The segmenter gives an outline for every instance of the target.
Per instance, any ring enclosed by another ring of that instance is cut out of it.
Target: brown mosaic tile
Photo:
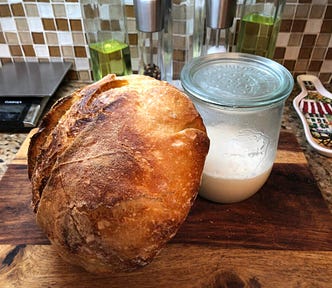
[[[48,47],[49,51],[49,55],[52,57],[60,57],[61,55],[59,46],[50,46]]]
[[[69,21],[71,29],[71,31],[83,31],[82,22],[81,20],[75,19],[70,19]]]
[[[303,35],[302,33],[291,33],[290,36],[288,43],[288,46],[300,46],[302,41]]]
[[[186,23],[181,21],[182,22],[175,22],[174,21],[175,25],[173,25],[173,32],[174,34],[178,34],[182,35],[186,34],[187,25]],[[283,30],[282,32],[284,32]]]
[[[41,18],[44,30],[49,31],[55,31],[56,29],[55,25],[54,20],[53,18]]]
[[[6,43],[10,45],[18,45],[19,43],[19,41],[17,33],[13,32],[5,32],[4,35],[5,35]]]
[[[329,33],[320,33],[317,38],[316,45],[318,47],[326,47],[330,44],[329,43],[331,37],[331,34]]]
[[[182,62],[174,61],[173,64],[173,75],[174,79],[178,79],[180,75],[180,73],[184,65],[184,63]]]
[[[12,63],[12,62],[11,58],[0,58],[1,63],[3,64]]]
[[[290,32],[291,30],[292,25],[293,21],[289,19],[282,19],[280,26],[280,32]]]
[[[291,30],[293,32],[304,32],[305,27],[306,23],[306,20],[295,19],[294,21],[293,19],[293,22]]]
[[[81,57],[87,57],[86,50],[84,46],[75,46],[74,49],[75,57],[83,58]]]
[[[79,79],[78,76],[77,72],[73,70],[69,70],[67,74],[68,79],[73,80],[77,80]]]
[[[284,60],[283,64],[289,71],[293,71],[295,67],[296,60]]]
[[[74,56],[74,51],[73,46],[61,46],[61,50],[63,57],[74,57],[75,55]]]
[[[13,3],[12,5],[11,3],[11,8],[13,16],[25,16],[25,14],[22,3]]]
[[[280,32],[278,35],[276,43],[276,46],[282,47],[286,47],[288,44],[290,36],[291,33],[288,33]],[[231,41],[230,43],[232,43]]]
[[[56,32],[45,32],[45,36],[47,44],[52,45],[58,45],[58,38]]]
[[[23,51],[25,56],[28,57],[32,57],[36,56],[35,53],[33,46],[34,45],[22,45]]]
[[[25,8],[25,9],[27,16],[32,17],[38,17],[39,15],[38,8],[36,4],[26,3],[24,4]]]
[[[0,44],[5,44],[6,42],[4,35],[2,31],[0,31]]]
[[[313,50],[312,46],[311,48],[301,47],[300,49],[298,58],[301,59],[309,59],[311,56]]]
[[[317,35],[311,35],[305,34],[304,36],[303,34],[302,47],[314,46],[316,39]]]
[[[308,62],[310,61],[306,60],[298,60],[297,62],[296,60],[295,69],[297,71],[306,71],[308,66]]]
[[[18,31],[29,31],[29,27],[27,21],[27,19],[25,18],[15,18],[15,22],[17,30]]]
[[[305,30],[304,33],[309,34],[318,34],[320,32],[323,19],[307,19],[306,24]]]
[[[283,15],[282,14],[283,19],[293,19],[295,14],[296,9],[296,5],[292,4],[286,3],[284,8]]]
[[[183,49],[183,47],[187,47],[184,45],[186,45],[186,41],[185,37],[181,36],[176,36],[178,35],[174,36],[173,41],[173,49]]]
[[[331,73],[332,69],[332,60],[328,60],[326,58],[323,62],[322,66],[320,71],[323,73]]]
[[[323,33],[332,33],[332,20],[328,19],[330,20],[323,20],[323,21],[320,32]]]
[[[326,55],[327,48],[317,47],[316,46],[313,50],[311,58],[312,59],[314,60],[323,59],[325,58],[325,53]]]
[[[323,61],[321,60],[317,61],[319,60],[312,60],[314,61],[310,61],[308,68],[308,71],[318,71],[316,72],[320,71],[320,69],[322,65]]]
[[[57,30],[64,31],[69,31],[69,27],[67,19],[57,18],[55,19],[56,23]]]
[[[307,18],[309,14],[310,9],[310,5],[308,4],[298,4],[296,8],[295,17],[296,19]]]
[[[174,50],[173,53],[173,59],[176,61],[185,61],[185,51],[183,50]]]
[[[274,57],[272,57],[276,60],[279,59],[283,59],[285,55],[286,47],[276,47],[274,54]]]
[[[81,32],[74,32],[73,34],[72,32],[72,37],[74,46],[86,45],[85,36],[83,32],[79,33]]]
[[[138,43],[138,35],[136,34],[128,34],[129,44],[130,45],[137,45]]]
[[[134,6],[132,5],[126,5],[125,8],[126,17],[135,17],[135,15]]]
[[[327,6],[326,11],[324,17],[324,19],[332,19],[332,5],[328,5],[330,6]]]
[[[18,32],[19,37],[21,44],[32,44],[33,42],[32,37],[30,32],[26,32],[22,31],[24,32]]]
[[[100,20],[100,29],[103,31],[110,31],[111,29],[110,22],[107,20]]]
[[[309,18],[314,19],[318,19],[322,18],[323,14],[325,10],[325,5],[312,5],[311,10],[309,16]]]
[[[114,31],[121,31],[120,23],[119,20],[111,20],[110,22],[111,30]]]
[[[89,81],[91,80],[90,75],[90,71],[78,71],[79,79],[82,81]]]
[[[57,18],[63,18],[67,16],[66,13],[65,5],[60,3],[56,3],[52,5],[54,16]]]
[[[302,3],[312,3],[312,0],[300,0],[297,2]]]
[[[33,43],[36,44],[45,44],[45,40],[44,37],[43,32],[34,32],[30,33],[32,34]]]
[[[89,19],[90,18],[94,18],[96,15],[97,17],[96,12],[93,8],[92,10],[92,7],[89,5],[83,5],[83,13],[85,17],[85,18]]]
[[[0,17],[10,17],[12,16],[11,13],[10,9],[8,4],[1,4],[0,7]]]
[[[23,56],[22,52],[21,47],[20,45],[9,45],[9,49],[12,56]]]
[[[325,58],[327,60],[332,60],[332,48],[330,48],[332,47],[328,48]]]

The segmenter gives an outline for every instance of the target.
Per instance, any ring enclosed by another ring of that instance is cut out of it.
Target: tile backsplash
[[[0,59],[1,63],[24,61],[71,61],[73,65],[69,75],[72,80],[91,81],[91,70],[88,56],[89,52],[84,32],[80,0],[0,0]],[[304,73],[317,74],[323,83],[332,83],[332,0],[287,0],[284,11],[280,31],[278,37],[274,59],[283,65],[292,72],[294,76]],[[137,37],[133,7],[129,3],[126,7],[129,38],[133,66],[133,70],[137,69]],[[181,42],[177,41],[177,46],[174,52],[174,74],[177,76],[183,64],[181,57],[186,51],[186,47],[181,47]],[[233,51],[236,38],[236,27],[239,20],[235,19],[233,30]]]

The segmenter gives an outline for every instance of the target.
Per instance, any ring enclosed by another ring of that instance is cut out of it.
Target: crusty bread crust
[[[59,253],[69,262],[80,265],[92,272],[111,272],[132,270],[148,264],[159,251],[174,235],[185,219],[197,194],[209,142],[202,119],[187,96],[169,84],[149,77],[135,75],[119,77],[109,75],[101,80],[86,87],[59,101],[45,117],[38,132],[32,139],[28,154],[29,174],[32,184],[32,199],[37,221]]]

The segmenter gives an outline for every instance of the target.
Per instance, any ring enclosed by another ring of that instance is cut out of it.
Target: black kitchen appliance
[[[0,67],[0,132],[25,132],[37,126],[46,105],[57,89],[70,68],[72,63],[62,62],[43,63],[33,62],[22,62],[18,63],[8,63]]]

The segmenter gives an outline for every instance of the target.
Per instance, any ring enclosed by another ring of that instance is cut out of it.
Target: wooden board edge
[[[13,159],[10,164],[18,164],[22,165],[27,164],[27,154],[31,138],[38,130],[38,128],[36,128],[31,130],[23,142],[21,146]]]

